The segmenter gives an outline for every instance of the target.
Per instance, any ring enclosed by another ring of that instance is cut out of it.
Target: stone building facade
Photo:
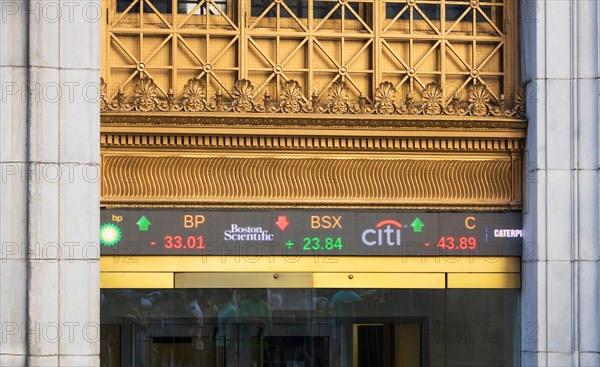
[[[100,207],[163,207],[244,208],[281,208],[292,202],[297,207],[354,210],[521,211],[523,215],[523,252],[510,280],[500,272],[498,283],[511,284],[517,279],[520,325],[512,330],[519,355],[512,360],[515,366],[600,366],[599,282],[598,143],[599,4],[595,1],[503,1],[520,9],[501,18],[501,43],[490,35],[491,50],[503,46],[509,62],[499,61],[492,71],[471,67],[459,81],[480,79],[491,84],[487,89],[476,83],[459,94],[443,94],[461,72],[433,63],[408,62],[402,75],[412,82],[426,69],[420,88],[394,81],[391,70],[377,71],[369,62],[380,62],[386,46],[401,56],[401,42],[373,29],[374,24],[385,24],[388,10],[369,13],[369,7],[347,9],[357,26],[347,31],[347,49],[363,65],[352,70],[351,59],[342,57],[325,71],[344,83],[311,74],[318,52],[310,50],[314,64],[290,66],[296,84],[287,80],[285,60],[264,45],[285,39],[285,32],[270,40],[244,23],[221,21],[216,30],[183,30],[180,35],[195,34],[195,44],[169,45],[172,58],[185,47],[208,52],[202,64],[182,65],[178,75],[171,74],[178,66],[158,50],[172,40],[153,40],[150,35],[175,34],[166,8],[148,5],[155,18],[142,32],[162,63],[159,67],[144,61],[150,54],[134,55],[133,29],[118,25],[119,17],[132,9],[122,2],[96,2],[0,1],[1,148],[0,235],[2,246],[0,272],[1,366],[100,366],[100,289],[115,282],[111,277],[125,269],[100,258],[98,238]],[[210,46],[199,42],[212,32],[220,37],[219,48],[255,46],[272,65],[236,63],[220,66],[209,60]],[[405,187],[433,180],[427,195],[383,187],[372,189],[373,182],[386,179]],[[185,73],[186,68],[225,77],[222,88],[194,82]],[[201,186],[180,184],[208,166],[230,179],[216,182],[200,175]],[[264,183],[267,176],[295,178],[304,189],[291,185],[280,191]],[[144,168],[167,180],[170,174],[182,175],[166,184],[144,186]],[[302,24],[301,9],[295,24],[311,43],[320,22]],[[270,93],[248,94],[269,83],[270,74],[289,83],[278,83]],[[496,6],[477,1],[468,4],[484,18]],[[404,20],[400,8],[420,6],[410,1],[389,9],[395,22]],[[385,168],[418,172],[414,177],[386,175]],[[237,184],[239,177],[254,177],[260,190]],[[438,34],[429,38],[431,54],[438,52],[434,43],[448,40]],[[351,178],[360,172],[375,172],[370,182]],[[478,182],[480,189],[460,189],[462,180]],[[305,46],[299,42],[277,48],[290,52]],[[133,66],[133,77],[119,72],[124,65]],[[323,40],[321,50],[332,55],[332,46]],[[457,184],[436,187],[440,177]],[[252,17],[269,10],[248,8]],[[213,7],[232,6],[234,2],[214,2]],[[436,17],[422,9],[420,19]],[[472,176],[453,175],[457,167]],[[292,162],[294,168],[285,172],[283,162]],[[526,120],[522,118],[521,101],[526,104]],[[363,61],[359,55],[366,50],[371,53]],[[526,85],[520,98],[517,85]],[[326,184],[311,186],[315,179]]]

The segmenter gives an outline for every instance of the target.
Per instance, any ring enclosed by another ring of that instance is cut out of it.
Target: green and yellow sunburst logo
[[[100,242],[102,245],[111,247],[117,245],[121,239],[122,235],[120,228],[116,224],[112,223],[105,223],[100,228]]]

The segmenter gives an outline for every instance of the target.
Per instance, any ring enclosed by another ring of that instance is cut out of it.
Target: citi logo
[[[364,245],[371,246],[380,246],[384,245],[393,246],[401,246],[401,229],[403,225],[396,221],[392,220],[383,220],[375,225],[375,229],[367,229],[363,231],[361,238]]]

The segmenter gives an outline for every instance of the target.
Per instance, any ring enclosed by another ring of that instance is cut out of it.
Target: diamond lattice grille
[[[103,31],[103,77],[108,87],[107,96],[112,100],[120,89],[127,95],[134,93],[135,83],[144,77],[154,80],[156,97],[183,96],[189,79],[200,79],[203,91],[208,97],[220,92],[225,99],[235,97],[236,81],[246,79],[252,82],[252,99],[266,94],[273,100],[279,100],[286,91],[282,86],[287,81],[296,80],[301,88],[301,98],[305,101],[326,99],[334,85],[343,81],[349,98],[361,98],[374,104],[383,82],[390,82],[400,99],[408,96],[420,103],[431,82],[440,87],[442,105],[450,104],[453,99],[466,99],[470,88],[484,85],[491,99],[512,101],[515,97],[518,60],[517,56],[515,0],[469,1],[429,0],[254,0],[250,1],[216,0],[187,1],[177,0],[110,0],[106,3],[108,18]]]

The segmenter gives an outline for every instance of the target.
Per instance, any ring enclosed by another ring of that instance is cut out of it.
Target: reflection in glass
[[[445,21],[455,21],[461,18],[461,22],[472,22],[473,12],[471,7],[467,5],[459,5],[449,4],[445,6]],[[423,20],[422,12],[428,20],[440,20],[441,13],[440,10],[440,4],[419,3],[413,12],[413,20]],[[399,13],[403,13],[397,18],[401,20],[410,20],[410,9],[406,3],[386,3],[386,19],[394,19]],[[481,11],[485,13],[490,19],[492,16],[492,6],[481,6]],[[477,15],[476,22],[484,22],[485,20],[481,14],[476,10]]]
[[[214,15],[227,14],[227,0],[214,0],[208,3],[204,2],[196,9],[201,0],[177,0],[177,14],[188,14],[194,11],[194,14],[206,14],[208,9],[209,14]],[[152,0],[151,2],[144,1],[144,13],[149,14],[155,14],[154,8],[159,14],[168,14],[172,13],[172,0]],[[128,9],[127,13],[140,13],[139,1],[132,6],[135,0],[116,0],[116,11],[120,13],[124,12]]]
[[[103,289],[102,293],[101,318],[101,366],[230,367],[337,367],[466,366],[518,366],[518,290],[492,290],[458,289],[450,290],[348,289]]]

